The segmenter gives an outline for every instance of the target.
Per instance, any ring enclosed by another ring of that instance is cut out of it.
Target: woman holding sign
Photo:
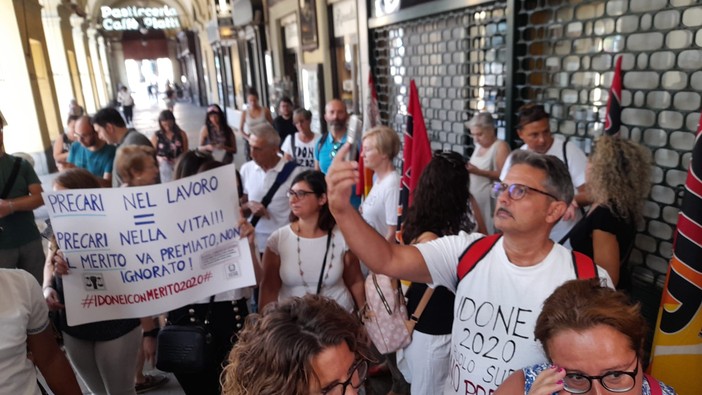
[[[139,319],[124,319],[103,321],[74,326],[67,325],[64,307],[62,275],[68,275],[68,267],[52,236],[44,272],[43,293],[50,310],[57,311],[59,328],[63,336],[65,350],[72,365],[92,394],[136,394],[134,378],[139,347],[142,342],[147,356],[152,358],[155,351],[155,338],[146,336],[156,327],[152,319],[148,318],[141,320],[144,335],[143,339]],[[54,190],[100,188],[100,181],[88,171],[81,168],[73,168],[59,174],[54,183]]]
[[[216,294],[210,298],[205,298],[174,310],[168,313],[168,323],[176,325],[190,325],[194,322],[209,322],[206,327],[211,340],[213,354],[207,361],[206,367],[197,373],[174,372],[179,383],[186,394],[191,395],[219,395],[221,391],[219,378],[222,371],[222,366],[237,338],[237,333],[243,328],[244,320],[248,314],[248,308],[247,301],[251,294],[250,288],[243,288],[224,292]],[[177,161],[174,174],[176,180],[190,176],[223,165],[213,159],[211,155],[196,151],[189,151],[182,155]],[[253,227],[245,223],[240,229],[241,235],[252,234],[249,243],[253,252]],[[254,268],[260,265],[253,253]]]
[[[278,229],[269,237],[263,259],[263,276],[260,288],[260,303],[261,311],[268,304],[275,301],[308,294],[319,294],[331,298],[348,311],[363,307],[365,303],[364,282],[357,258],[351,253],[328,208],[326,193],[326,183],[322,172],[309,170],[296,175],[288,194],[291,210],[291,224]]]

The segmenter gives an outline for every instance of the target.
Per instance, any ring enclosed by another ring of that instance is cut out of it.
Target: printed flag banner
[[[363,127],[364,125],[364,134],[370,129],[381,124],[378,103],[377,94],[372,73],[369,73],[369,97],[366,99],[368,104],[364,116]],[[356,193],[364,198],[368,196],[373,182],[373,171],[365,168],[363,159],[362,144],[358,143],[361,145],[361,150],[358,163],[359,163],[359,172],[360,178],[356,188]]]
[[[412,193],[417,185],[422,171],[431,159],[431,151],[426,128],[416,86],[414,80],[410,81],[410,92],[408,109],[407,124],[404,135],[403,156],[403,169],[401,181],[400,201],[398,208],[398,222],[396,238],[399,242],[401,239],[401,226],[404,220],[404,215],[409,207],[412,203]]]
[[[650,369],[653,376],[673,387],[679,395],[695,395],[702,394],[702,346],[702,117],[701,117],[691,161],[685,185],[685,191],[678,220],[673,249],[673,256],[670,262],[658,316],[652,351],[652,360]]]
[[[607,104],[605,124],[605,134],[613,136],[617,136],[619,134],[621,126],[621,115],[622,109],[621,105],[622,85],[622,77],[621,70],[622,58],[620,55],[616,61],[615,71],[609,93]]]
[[[70,190],[43,193],[56,240],[69,265],[69,274],[62,276],[68,324],[73,325],[106,320],[157,315],[225,291],[255,285],[255,278],[248,242],[239,238],[238,225],[239,216],[234,164],[168,183],[141,187]]]

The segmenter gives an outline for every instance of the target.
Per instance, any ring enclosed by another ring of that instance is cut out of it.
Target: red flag
[[[369,73],[369,96],[367,100],[368,105],[364,114],[364,119],[363,123],[364,129],[364,133],[374,127],[380,125],[380,115],[378,105],[377,93],[375,87],[372,73]],[[356,194],[361,196],[364,198],[368,196],[373,182],[373,171],[364,167],[363,155],[361,146],[361,152],[359,158],[359,170],[360,178],[358,183],[356,186]]]
[[[622,109],[621,105],[622,83],[621,67],[622,58],[621,56],[616,59],[615,71],[608,97],[605,121],[605,134],[615,136],[619,134],[621,126],[621,115]]]
[[[674,238],[673,255],[670,262],[659,310],[652,351],[651,371],[654,376],[676,389],[678,394],[702,394],[702,376],[689,373],[702,371],[702,117],[701,117],[685,184],[685,189]]]
[[[430,161],[432,155],[417,89],[414,80],[410,81],[410,92],[408,109],[407,124],[404,135],[403,156],[403,169],[401,181],[401,185],[400,200],[398,210],[398,222],[397,229],[400,230],[404,219],[404,214],[412,202],[412,194],[419,181],[419,178],[424,168]]]

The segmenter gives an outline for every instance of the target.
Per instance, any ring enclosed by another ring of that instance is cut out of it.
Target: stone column
[[[102,74],[104,78],[104,83],[106,91],[107,99],[107,105],[116,95],[112,88],[112,82],[110,66],[106,48],[105,40],[103,36],[99,35],[97,38],[97,43],[100,62],[99,63],[102,70]]]
[[[66,122],[63,118],[64,113],[69,107],[70,102],[75,96],[68,66],[65,46],[63,41],[62,26],[61,19],[69,18],[72,12],[64,3],[59,0],[42,0],[42,18],[44,30],[54,82],[62,122]]]
[[[103,107],[107,105],[108,101],[100,58],[97,46],[97,30],[91,27],[87,29],[88,44],[88,48],[92,62],[92,71],[93,73],[98,97],[97,98],[99,107]]]
[[[113,68],[113,88],[116,93],[119,84],[128,85],[128,77],[126,68],[125,64],[125,60],[122,42],[114,41],[110,42],[111,54],[110,60]]]
[[[96,98],[94,94],[88,59],[89,54],[87,50],[85,28],[85,19],[76,15],[71,15],[71,24],[73,31],[73,37],[76,57],[85,103],[85,109],[89,114],[96,113],[97,107]]]

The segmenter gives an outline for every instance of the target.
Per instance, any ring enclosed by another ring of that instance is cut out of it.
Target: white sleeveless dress
[[[485,223],[488,234],[494,233],[493,215],[494,209],[494,202],[490,195],[490,191],[492,182],[489,178],[470,173],[470,193],[475,199],[480,209],[481,214]],[[477,146],[470,159],[469,163],[480,169],[485,170],[492,171],[496,170],[496,156],[497,140],[482,155],[478,155],[479,148]]]

